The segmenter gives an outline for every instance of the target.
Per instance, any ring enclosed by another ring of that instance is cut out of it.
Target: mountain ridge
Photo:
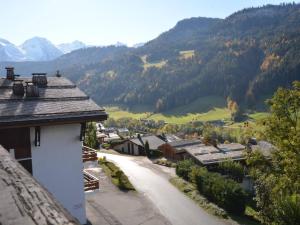
[[[75,82],[100,104],[123,104],[130,107],[136,104],[150,105],[157,111],[163,111],[187,104],[203,96],[215,95],[227,99],[232,99],[245,108],[255,108],[257,102],[264,99],[280,86],[286,87],[290,86],[292,81],[300,79],[300,4],[288,4],[286,5],[270,5],[262,7],[242,10],[224,19],[206,18],[201,17],[186,19],[178,22],[174,27],[152,40],[137,48],[117,47],[112,46],[103,48],[96,47],[77,50],[47,63],[19,63],[15,64],[20,70],[28,72],[29,68],[52,73],[58,69],[66,76]]]

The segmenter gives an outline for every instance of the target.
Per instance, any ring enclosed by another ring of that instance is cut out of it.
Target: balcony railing
[[[83,146],[82,151],[82,156],[83,162],[90,161],[97,161],[98,157],[97,159],[97,152],[93,149],[86,146]]]
[[[83,172],[84,178],[84,191],[95,190],[99,189],[99,179],[91,174],[85,171]]]

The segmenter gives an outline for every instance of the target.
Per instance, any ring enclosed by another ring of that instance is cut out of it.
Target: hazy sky
[[[293,1],[275,0],[0,0],[0,37],[8,40],[16,44],[20,44],[26,39],[36,36],[45,37],[56,44],[75,40],[79,40],[88,44],[99,45],[104,45],[116,43],[118,41],[126,43],[130,45],[141,42],[145,42],[154,38],[175,25],[177,21],[186,18],[202,16],[205,17],[215,17],[224,18],[236,11],[246,7],[259,6],[266,4],[278,4],[284,2],[291,2]]]

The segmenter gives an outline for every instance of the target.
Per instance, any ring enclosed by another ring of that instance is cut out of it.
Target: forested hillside
[[[175,27],[139,48],[115,47],[96,48],[96,47],[78,50],[65,55],[53,61],[45,63],[2,63],[16,66],[17,72],[24,73],[43,71],[53,73],[58,69],[66,76],[74,81],[95,100],[101,104],[124,104],[130,107],[139,104],[152,106],[156,111],[164,111],[193,102],[201,97],[212,95],[229,98],[246,107],[255,108],[258,102],[270,95],[280,86],[290,86],[293,80],[300,80],[300,4],[288,4],[286,5],[274,6],[270,5],[259,8],[249,8],[235,13],[225,19],[201,18],[186,19],[177,23]]]

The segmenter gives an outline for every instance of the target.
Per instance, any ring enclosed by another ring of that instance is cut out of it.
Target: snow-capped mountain
[[[87,45],[82,42],[81,42],[77,40],[74,41],[70,43],[64,43],[57,45],[57,48],[61,50],[60,51],[64,53],[65,54],[75,50],[87,47]]]
[[[23,53],[25,55],[27,60],[32,61],[48,61],[56,58],[64,54],[63,53],[63,52],[59,50],[56,46],[46,39],[44,38],[39,37],[35,37],[25,41],[21,46],[19,46]]]
[[[137,43],[131,46],[134,48],[138,48],[141,47],[145,45],[145,42],[140,42],[142,43]]]
[[[21,61],[25,60],[25,57],[21,50],[16,46],[8,41],[0,38],[0,61]]]
[[[126,46],[128,45],[124,43],[117,41],[119,42],[117,42],[114,44],[112,44],[116,47]]]

